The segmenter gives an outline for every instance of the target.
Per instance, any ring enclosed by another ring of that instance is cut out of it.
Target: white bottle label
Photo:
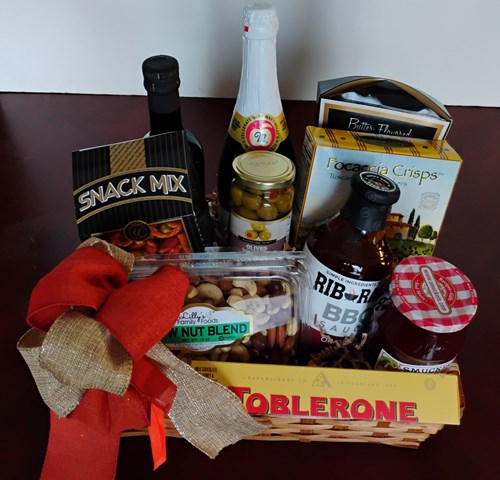
[[[372,307],[381,294],[380,287],[385,281],[365,281],[346,277],[330,269],[316,259],[309,249],[306,242],[304,250],[312,286],[310,326],[322,333],[337,337],[343,337],[358,333],[369,319],[372,313]]]
[[[454,361],[454,359],[444,363],[429,365],[414,365],[405,363],[398,360],[383,349],[382,349],[377,360],[374,368],[381,370],[396,370],[415,373],[437,373],[446,371]]]
[[[283,250],[286,242],[288,242],[290,229],[291,217],[291,212],[283,218],[273,221],[251,220],[243,217],[232,211],[230,217],[230,237],[229,242],[231,246],[241,249],[257,251],[278,250]]]

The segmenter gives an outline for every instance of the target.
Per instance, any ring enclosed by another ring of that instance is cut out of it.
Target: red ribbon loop
[[[77,408],[65,418],[59,418],[51,411],[51,432],[42,477],[46,480],[72,480],[88,478],[88,473],[83,466],[92,465],[92,479],[97,480],[111,480],[115,474],[120,434],[124,429],[141,428],[148,424],[148,415],[151,403],[168,413],[175,398],[176,386],[149,360],[142,356],[163,338],[173,326],[180,313],[189,282],[185,274],[175,267],[165,265],[150,277],[128,284],[128,273],[116,258],[96,248],[88,246],[76,250],[39,281],[32,293],[26,321],[32,326],[47,332],[58,317],[73,308],[88,307],[96,312],[95,317],[125,348],[134,361],[131,384],[123,397],[99,390],[87,390]]]

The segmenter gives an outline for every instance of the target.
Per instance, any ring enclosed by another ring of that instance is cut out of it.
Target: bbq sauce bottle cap
[[[392,205],[398,201],[400,196],[400,190],[396,183],[387,177],[373,172],[364,171],[355,173],[351,179],[351,193],[346,203],[340,212],[340,215],[356,228],[368,232],[380,231],[384,229],[386,218],[390,210]]]

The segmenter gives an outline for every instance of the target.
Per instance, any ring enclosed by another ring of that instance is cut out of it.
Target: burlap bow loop
[[[174,325],[180,313],[189,281],[178,268],[166,264],[149,277],[128,284],[128,276],[133,266],[134,257],[114,246],[93,238],[82,245],[39,281],[32,294],[26,320],[33,327],[18,341],[18,348],[29,367],[42,397],[51,410],[51,431],[42,478],[71,480],[88,477],[78,466],[82,463],[92,462],[94,480],[112,480],[116,467],[120,432],[126,429],[143,427],[150,422],[158,428],[150,430],[154,457],[165,460],[165,453],[157,454],[164,441],[159,433],[164,422],[157,412],[167,413],[182,436],[213,459],[222,448],[243,438],[260,433],[268,428],[267,424],[256,421],[246,413],[237,397],[224,387],[202,376],[172,354],[160,341]],[[148,421],[148,409],[152,415]]]

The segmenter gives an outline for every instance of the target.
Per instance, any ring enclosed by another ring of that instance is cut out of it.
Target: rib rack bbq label
[[[311,299],[312,317],[315,321],[310,325],[321,333],[337,337],[341,337],[359,333],[371,315],[373,306],[381,293],[381,287],[385,281],[368,281],[353,279],[342,275],[328,268],[315,258],[306,244],[304,248],[313,289]]]
[[[127,250],[143,253],[172,253],[201,251],[208,242],[211,235],[210,218],[199,179],[196,172],[184,132],[173,132],[140,139],[81,150],[73,152],[73,167],[74,205],[79,234],[82,240],[96,235]]]

